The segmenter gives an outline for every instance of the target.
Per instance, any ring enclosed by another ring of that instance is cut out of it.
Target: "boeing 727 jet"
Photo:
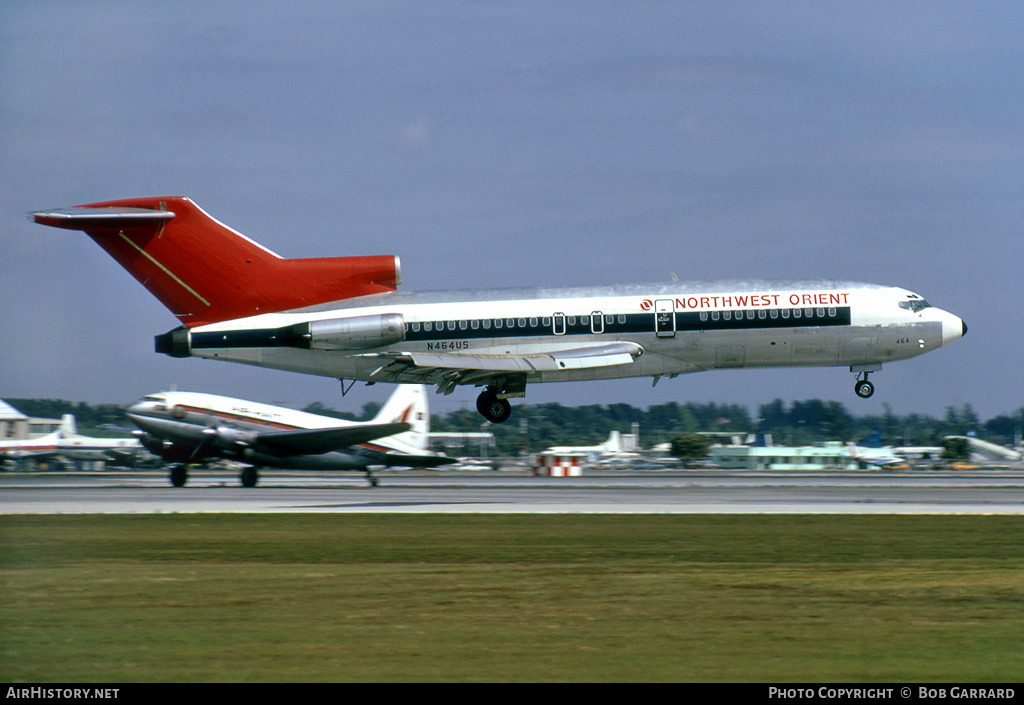
[[[149,395],[129,408],[129,417],[143,431],[142,444],[149,450],[172,464],[170,476],[173,486],[183,486],[187,480],[187,465],[225,459],[245,464],[240,476],[242,486],[253,487],[258,483],[258,467],[312,470],[356,470],[365,472],[373,485],[378,484],[371,471],[376,466],[435,467],[456,462],[451,458],[428,451],[429,419],[425,390],[421,385],[407,385],[396,390],[371,423],[350,422],[286,408],[209,394],[175,391]]]
[[[175,357],[202,357],[354,381],[428,384],[447,394],[461,384],[482,387],[476,407],[490,422],[503,422],[510,416],[509,398],[525,396],[527,384],[634,377],[665,378],[709,369],[842,366],[856,374],[855,393],[869,398],[875,389],[867,377],[887,363],[923,355],[962,337],[968,328],[959,317],[934,307],[917,294],[898,287],[830,281],[677,283],[574,289],[537,289],[408,293],[396,291],[401,279],[398,257],[385,256],[285,259],[213,219],[186,197],[156,197],[105,202],[32,213],[35,223],[86,232],[178,317],[181,326],[155,338],[156,351]]]

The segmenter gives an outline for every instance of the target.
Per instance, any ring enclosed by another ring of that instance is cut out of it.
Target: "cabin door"
[[[655,301],[655,328],[657,337],[674,337],[676,330],[675,303],[673,299],[662,299]]]

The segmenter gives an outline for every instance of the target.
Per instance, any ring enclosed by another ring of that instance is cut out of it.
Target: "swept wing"
[[[386,355],[391,361],[379,368],[373,375],[382,381],[409,382],[414,381],[438,385],[439,390],[448,393],[458,384],[481,383],[496,376],[523,375],[539,372],[591,368],[630,364],[643,353],[642,346],[632,342],[623,341],[599,345],[571,347],[555,351],[523,354],[472,354],[453,352],[440,353],[424,352],[405,352]]]

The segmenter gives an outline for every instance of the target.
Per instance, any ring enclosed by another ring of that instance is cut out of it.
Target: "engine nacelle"
[[[256,440],[257,434],[253,432],[225,426],[221,426],[214,429],[211,428],[204,430],[204,434],[210,435],[214,436],[217,446],[228,449],[240,447],[247,447]]]
[[[189,330],[185,326],[181,326],[169,332],[155,337],[155,351],[172,357],[181,358],[188,358],[191,354],[191,343]]]
[[[227,330],[196,332],[183,326],[155,338],[155,351],[175,357],[189,357],[195,350],[210,349],[231,349],[289,347],[318,350],[361,350],[382,347],[403,341],[405,337],[404,317],[400,314],[392,313],[310,321],[277,328]]]
[[[375,348],[389,345],[400,342],[405,339],[405,328],[404,319],[401,314],[382,314],[313,321],[290,328],[308,327],[304,335],[308,340],[309,348],[316,350],[355,350]]]

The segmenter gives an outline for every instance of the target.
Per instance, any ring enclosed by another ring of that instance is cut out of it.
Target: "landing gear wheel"
[[[870,381],[866,380],[858,380],[855,385],[855,393],[860,397],[865,399],[871,397],[874,392],[874,385]]]
[[[174,465],[170,471],[170,480],[173,487],[182,487],[186,484],[188,477],[187,467],[181,465]]]
[[[255,487],[258,482],[258,471],[252,467],[245,467],[240,474],[240,478],[242,486],[248,488]]]
[[[506,399],[499,399],[496,392],[489,389],[484,391],[479,395],[476,403],[478,412],[486,419],[493,423],[501,423],[507,420],[511,414],[511,403]]]

